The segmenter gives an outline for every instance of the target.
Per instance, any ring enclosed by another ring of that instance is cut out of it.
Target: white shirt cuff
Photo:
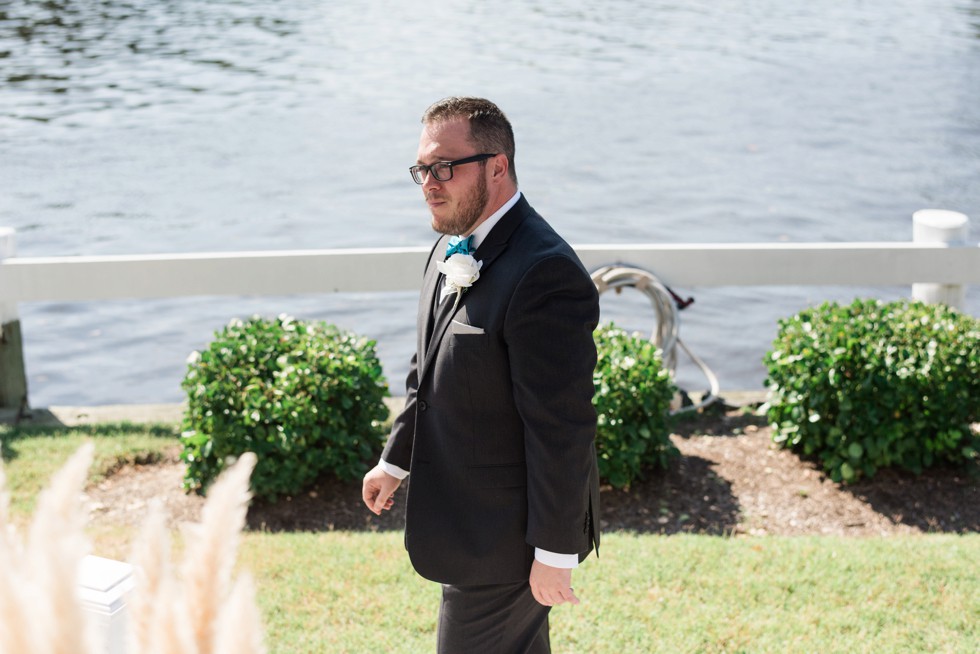
[[[570,569],[579,567],[579,558],[577,554],[564,554],[551,552],[540,548],[535,548],[535,559],[541,563],[552,567]]]
[[[379,467],[388,474],[400,480],[402,480],[409,476],[409,472],[385,461],[382,458],[379,462]]]

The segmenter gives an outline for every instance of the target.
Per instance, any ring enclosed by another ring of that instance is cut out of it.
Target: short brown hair
[[[444,122],[462,118],[469,122],[471,139],[481,152],[492,153],[502,153],[507,156],[509,165],[509,175],[514,183],[518,184],[514,160],[515,156],[515,142],[512,126],[504,113],[492,102],[483,98],[465,97],[448,97],[434,103],[423,113],[422,124]]]

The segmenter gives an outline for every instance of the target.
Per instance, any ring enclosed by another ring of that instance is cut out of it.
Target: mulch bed
[[[682,423],[671,437],[682,454],[667,471],[651,471],[645,480],[633,484],[628,490],[602,489],[602,530],[661,534],[696,533],[717,535],[812,534],[867,536],[932,532],[965,533],[980,531],[980,485],[976,469],[934,468],[919,476],[891,470],[880,471],[875,478],[844,486],[830,481],[814,463],[800,460],[795,454],[775,447],[764,418],[734,407],[708,411]],[[401,530],[404,522],[403,501],[407,485],[397,492],[395,508],[379,518],[366,510],[360,498],[360,483],[323,478],[305,493],[274,502],[254,501],[248,515],[249,528],[273,531],[314,531],[333,530],[380,531]],[[93,523],[138,524],[151,500],[163,501],[175,523],[199,519],[203,498],[184,494],[180,487],[183,468],[174,454],[153,465],[127,466],[87,492]]]

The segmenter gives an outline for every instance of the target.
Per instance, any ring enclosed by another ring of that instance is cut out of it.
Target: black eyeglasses
[[[484,153],[471,156],[453,161],[442,161],[427,165],[419,165],[411,166],[409,169],[413,179],[417,184],[423,184],[427,174],[431,174],[437,181],[444,182],[451,180],[453,176],[453,166],[461,165],[469,163],[483,161],[497,155]]]

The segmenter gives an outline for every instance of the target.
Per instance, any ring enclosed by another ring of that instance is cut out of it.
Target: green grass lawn
[[[591,558],[576,572],[574,584],[582,605],[559,607],[552,614],[553,649],[556,653],[737,652],[808,652],[833,653],[952,652],[974,653],[980,650],[980,536],[930,535],[888,538],[659,536],[607,533],[599,559]],[[331,652],[431,652],[434,648],[439,586],[421,579],[412,571],[399,533],[251,533],[244,537],[238,561],[256,577],[270,653]],[[175,445],[173,427],[114,426],[93,428],[22,430],[0,427],[14,521],[27,521],[38,491],[86,438],[97,443],[93,481],[123,461],[154,459]]]
[[[980,652],[980,537],[935,535],[878,539],[757,537],[730,539],[702,536],[655,536],[612,533],[605,537],[600,559],[590,559],[576,572],[574,584],[582,605],[559,607],[552,612],[552,640],[555,653],[736,652],[959,652]],[[439,587],[418,577],[412,570],[398,533],[372,534],[336,533],[250,534],[246,536],[239,560],[258,580],[260,605],[267,621],[269,652],[433,652]]]

